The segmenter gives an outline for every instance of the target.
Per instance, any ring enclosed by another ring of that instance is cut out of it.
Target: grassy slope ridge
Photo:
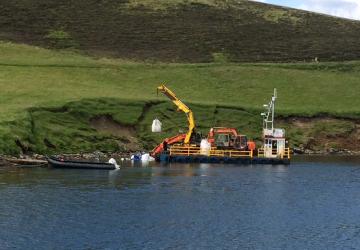
[[[186,120],[183,114],[175,112],[175,107],[163,96],[157,97],[155,89],[162,82],[168,83],[169,87],[194,110],[199,130],[206,132],[210,126],[235,126],[252,138],[259,139],[261,128],[261,119],[259,115],[263,104],[268,101],[274,87],[278,89],[277,115],[284,117],[295,116],[307,117],[323,115],[338,117],[359,119],[360,113],[359,86],[360,62],[307,64],[246,64],[224,63],[196,64],[166,64],[162,63],[150,64],[111,59],[94,59],[69,52],[58,52],[30,46],[7,43],[0,43],[0,103],[0,153],[38,152],[42,153],[92,151],[97,149],[113,151],[118,150],[126,150],[128,139],[97,131],[90,126],[90,119],[102,115],[109,115],[121,125],[134,127],[144,147],[150,148],[163,137],[177,133],[179,129],[186,130]],[[336,133],[345,134],[353,131],[355,125],[346,121],[332,121],[326,126],[320,123],[313,128],[318,131],[324,131],[328,134]],[[164,124],[165,133],[160,134],[150,134],[151,120],[158,116]],[[307,139],[302,134],[302,130],[295,130],[290,127],[289,131],[295,145],[306,144]],[[314,136],[309,132],[307,136]]]
[[[322,61],[354,60],[360,57],[360,48],[358,44],[360,37],[360,22],[342,19],[313,13],[242,0],[156,0],[79,0],[75,1],[65,0],[13,0],[0,2],[0,39],[33,44],[53,48],[69,48],[78,49],[94,55],[104,55],[130,59],[175,62],[211,62],[215,60],[228,60],[234,62],[275,61],[294,61],[311,60],[317,57]]]
[[[167,100],[163,96],[157,97],[155,89],[160,83],[165,82],[186,102],[208,105],[220,105],[224,106],[258,110],[269,99],[274,87],[278,89],[279,96],[278,105],[278,112],[284,116],[293,115],[310,116],[323,113],[339,116],[360,116],[359,84],[360,66],[359,62],[337,63],[303,64],[245,64],[223,63],[197,64],[166,64],[162,63],[152,64],[127,62],[121,60],[93,59],[72,53],[54,51],[23,45],[16,45],[8,43],[0,43],[0,81],[1,93],[0,118],[8,120],[18,112],[30,107],[45,106],[62,106],[66,102],[89,98],[97,98],[110,97],[134,100]]]

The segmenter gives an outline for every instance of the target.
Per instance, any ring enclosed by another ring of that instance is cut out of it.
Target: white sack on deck
[[[210,155],[211,145],[208,141],[207,139],[203,139],[201,142],[200,147],[200,153],[201,155],[205,155],[209,156]]]

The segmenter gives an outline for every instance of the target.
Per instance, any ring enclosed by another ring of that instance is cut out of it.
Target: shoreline
[[[319,150],[304,149],[296,148],[292,148],[293,155],[315,155],[320,156],[339,155],[349,156],[353,155],[356,156],[360,156],[360,151],[354,151],[346,149],[334,149],[334,148]]]
[[[118,162],[126,161],[130,161],[131,154],[132,155],[140,152],[121,152],[105,153],[98,151],[91,153],[72,153],[56,154],[56,156],[60,156],[64,158],[64,159],[81,160],[99,162],[107,162],[110,158],[114,158]],[[43,167],[47,166],[47,156],[39,154],[33,154],[29,155],[24,155],[14,156],[4,155],[0,155],[0,167],[6,166],[17,167]],[[340,150],[333,151],[327,150],[315,151],[307,150],[303,151],[299,151],[295,148],[293,151],[292,157],[297,157],[301,156],[310,157],[326,157],[335,156],[342,157],[351,156],[360,157],[360,151]]]

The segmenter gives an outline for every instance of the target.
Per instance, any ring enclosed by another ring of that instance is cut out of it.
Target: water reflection
[[[90,189],[99,188],[109,188],[113,187],[118,189],[139,187],[144,185],[148,185],[152,183],[151,179],[159,177],[193,177],[202,175],[206,176],[211,165],[203,164],[199,166],[188,164],[171,164],[166,167],[162,167],[158,164],[147,165],[147,167],[142,167],[141,164],[129,164],[130,167],[124,167],[120,169],[111,171],[93,170],[65,169],[59,169],[45,168],[41,169],[37,168],[18,168],[10,167],[0,169],[0,187],[18,186],[27,187],[38,185],[42,185],[68,187],[86,188]]]
[[[150,185],[153,178],[162,177],[209,177],[218,175],[225,168],[230,169],[235,167],[239,167],[243,169],[242,174],[247,175],[252,170],[261,169],[258,176],[266,183],[279,183],[283,180],[287,180],[290,166],[278,165],[250,165],[246,166],[203,164],[182,164],[176,163],[164,165],[152,162],[144,164],[140,163],[133,163],[127,162],[120,170],[106,171],[96,170],[88,171],[80,170],[44,169],[40,169],[4,167],[0,167],[0,189],[10,185],[21,186],[44,185],[59,185],[65,187],[82,187],[86,188],[113,187],[120,189],[138,187],[142,185]],[[316,156],[310,157],[305,157],[299,156],[294,158],[293,164],[312,163],[310,164],[320,163],[326,166],[328,164],[343,164],[343,163],[360,166],[360,157],[343,157],[339,156],[323,157]],[[358,171],[354,169],[351,171]]]
[[[201,164],[171,164],[164,166],[160,164],[152,164],[148,166],[130,165],[114,171],[80,170],[0,168],[0,226],[7,230],[0,230],[0,248],[19,249],[58,249],[60,245],[64,249],[248,249],[356,249],[360,244],[360,197],[358,193],[360,186],[360,171],[356,171],[360,166],[354,159],[347,163],[323,161],[317,164],[312,157],[307,163],[304,159],[295,159],[291,166],[272,165],[250,165],[246,166]]]
[[[107,171],[97,170],[83,170],[73,169],[69,170],[57,169],[33,169],[11,168],[5,168],[0,173],[0,188],[3,187],[16,186],[29,187],[38,185],[59,186],[63,188],[67,187],[72,188],[72,187],[85,188],[103,188],[110,187],[121,188],[134,187],[149,183],[152,175],[152,171],[151,168],[147,169],[131,169],[127,168],[118,170]]]

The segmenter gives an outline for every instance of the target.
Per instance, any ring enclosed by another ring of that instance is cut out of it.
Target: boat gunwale
[[[92,162],[82,161],[70,160],[66,160],[62,161],[55,157],[47,157],[48,163],[50,165],[53,167],[58,168],[74,168],[81,169],[103,169],[112,170],[117,168],[114,164],[102,162]]]

